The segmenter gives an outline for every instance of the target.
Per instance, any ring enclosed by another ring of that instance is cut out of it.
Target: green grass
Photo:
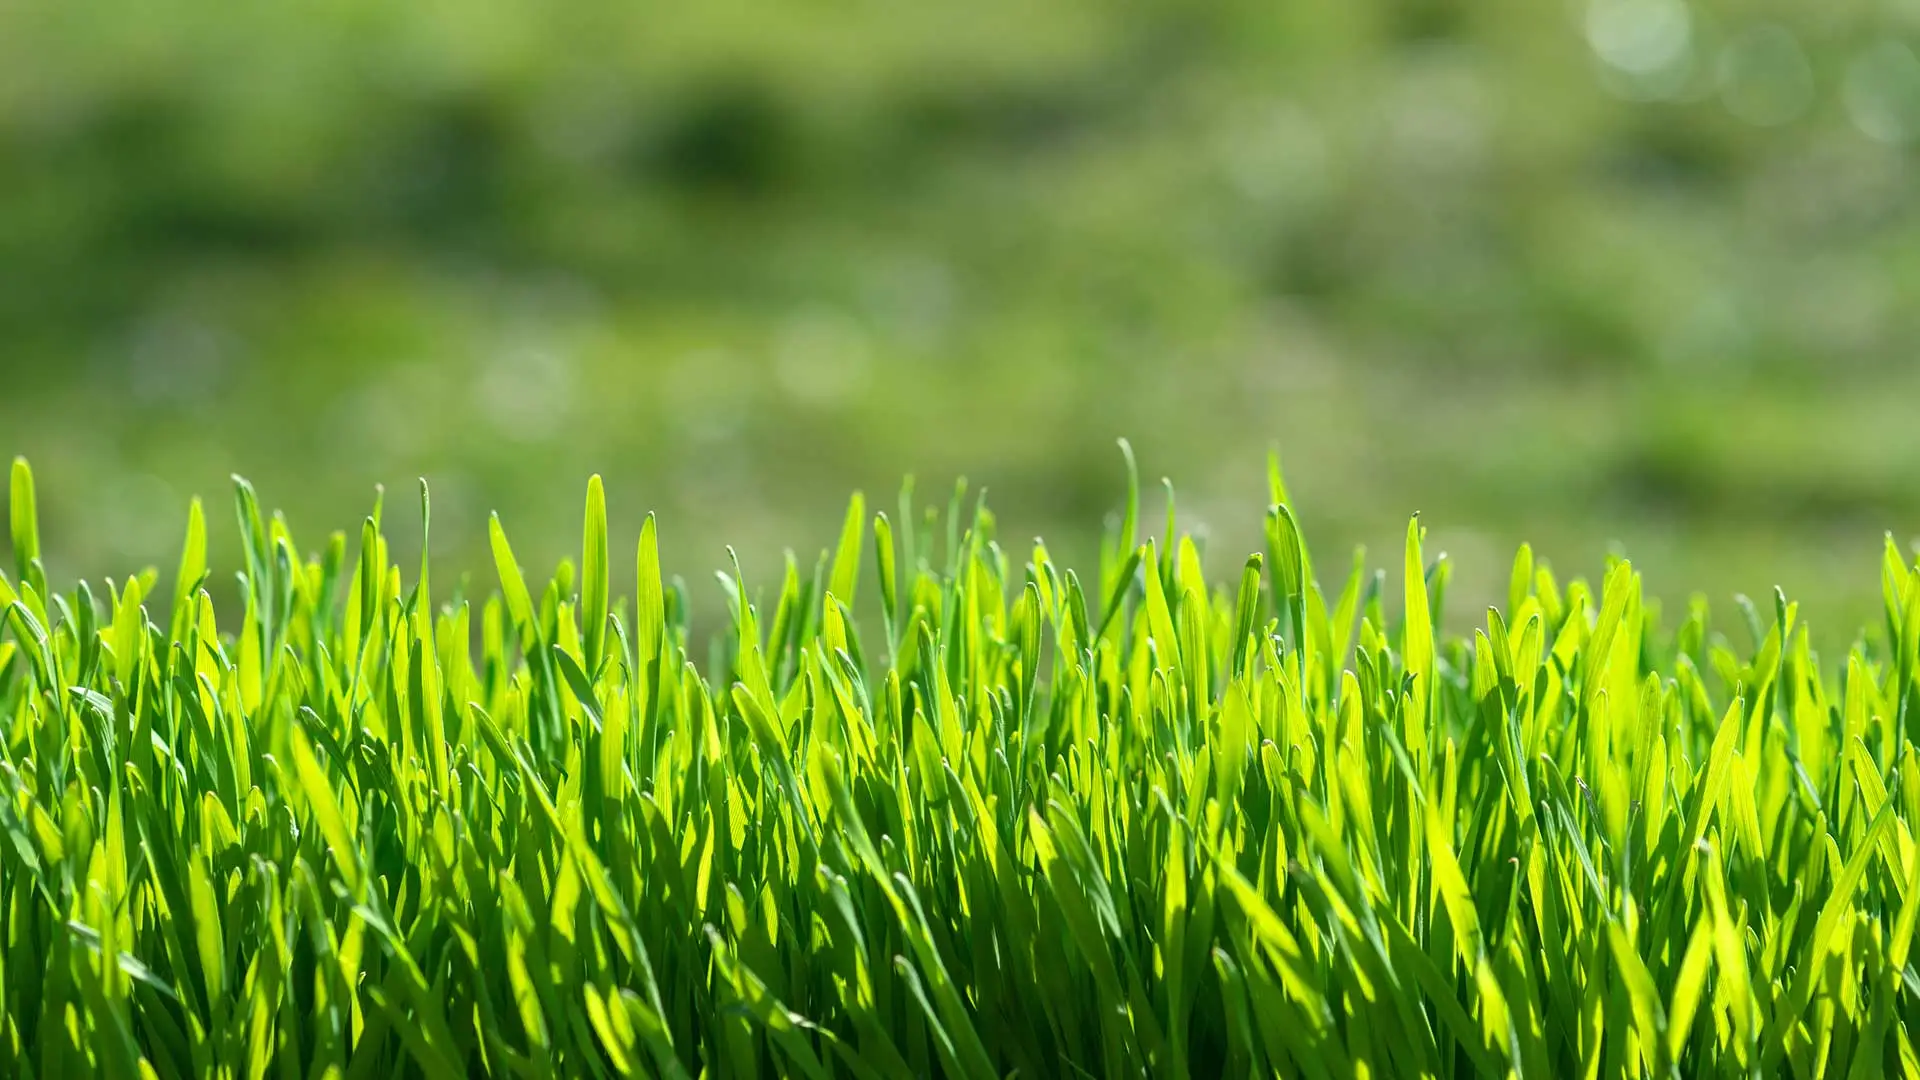
[[[718,577],[731,622],[712,638],[688,629],[689,587],[661,571],[654,520],[615,547],[600,479],[589,483],[580,560],[529,579],[494,519],[498,588],[474,593],[390,562],[382,508],[311,555],[237,482],[240,589],[208,566],[206,521],[195,503],[169,606],[155,572],[54,593],[42,568],[31,473],[17,463],[10,491],[14,572],[0,582],[0,1073],[9,1076],[1099,1076],[1872,1076],[1919,1073],[1920,978],[1909,961],[1919,894],[1920,575],[1890,541],[1880,570],[1887,615],[1840,663],[1816,659],[1794,604],[1745,605],[1724,629],[1700,602],[1665,620],[1626,561],[1612,560],[1600,584],[1564,582],[1523,548],[1505,605],[1476,630],[1439,624],[1452,567],[1408,527],[1403,576],[1310,561],[1276,466],[1263,553],[1210,582],[1169,501],[1165,536],[1143,537],[1136,482],[1084,575],[998,535],[992,513],[957,489],[943,511],[852,503],[834,549],[757,585],[734,564]],[[634,561],[635,596],[609,597],[614,559]]]

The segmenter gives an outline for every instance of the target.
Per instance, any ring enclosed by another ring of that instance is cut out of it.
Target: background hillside
[[[825,543],[854,485],[885,506],[903,472],[940,497],[960,471],[987,489],[1010,541],[1038,533],[1075,556],[1120,491],[1119,434],[1132,438],[1148,476],[1171,475],[1223,561],[1255,542],[1265,448],[1278,444],[1323,563],[1363,539],[1387,556],[1416,508],[1459,563],[1455,606],[1491,597],[1522,537],[1566,570],[1592,571],[1617,542],[1669,599],[1786,587],[1829,626],[1876,615],[1880,534],[1920,532],[1920,238],[1913,142],[1920,133],[1920,4],[1481,0],[1338,3],[662,3],[225,5],[165,0],[0,6],[0,450],[34,458],[57,579],[173,560],[188,494],[208,495],[225,525],[227,473],[246,472],[309,545],[364,515],[374,486],[431,478],[446,558],[485,574],[483,515],[500,509],[530,562],[549,563],[577,545],[580,484],[591,470],[607,474],[617,537],[659,509],[668,562],[697,583],[733,542],[757,580],[773,578],[780,546]],[[411,507],[388,518],[403,551]]]

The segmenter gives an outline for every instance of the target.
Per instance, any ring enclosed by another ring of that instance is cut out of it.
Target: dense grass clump
[[[40,562],[31,476],[22,462],[12,476],[13,574],[0,583],[0,1074],[13,1077],[910,1076],[1868,1076],[1915,1071],[1920,982],[1910,961],[1919,890],[1920,576],[1889,542],[1883,567],[1887,623],[1826,672],[1784,598],[1721,635],[1699,602],[1669,631],[1626,562],[1564,587],[1523,548],[1505,608],[1468,633],[1438,626],[1450,564],[1426,559],[1415,521],[1393,598],[1357,557],[1327,602],[1275,470],[1265,552],[1211,583],[1191,538],[1141,541],[1136,484],[1086,579],[1032,550],[1003,549],[986,508],[873,515],[856,495],[837,549],[761,593],[734,568],[719,576],[732,624],[713,644],[690,638],[686,588],[662,576],[651,518],[638,539],[636,596],[613,601],[603,487],[589,483],[582,557],[530,586],[496,519],[497,590],[452,596],[390,564],[380,510],[310,558],[239,482],[240,590],[209,577],[204,519],[195,503],[170,607],[154,606],[156,574],[53,593]]]

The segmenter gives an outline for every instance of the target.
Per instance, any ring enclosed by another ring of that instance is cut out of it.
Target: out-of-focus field
[[[1667,597],[1787,588],[1834,637],[1876,614],[1881,532],[1920,532],[1920,243],[1913,140],[1920,132],[1920,5],[1399,0],[1392,3],[708,3],[217,5],[169,1],[0,7],[0,450],[34,458],[56,579],[173,559],[189,493],[225,500],[225,475],[246,472],[309,545],[366,513],[373,485],[429,476],[448,564],[486,570],[483,515],[500,509],[531,563],[549,563],[577,543],[580,481],[607,474],[617,537],[659,509],[668,564],[698,583],[733,542],[754,579],[771,579],[780,547],[824,544],[855,485],[885,503],[905,471],[942,496],[958,472],[986,486],[1009,540],[1041,532],[1075,560],[1121,487],[1114,436],[1130,436],[1149,475],[1170,474],[1223,560],[1254,545],[1264,450],[1277,443],[1323,564],[1358,539],[1389,553],[1416,508],[1458,562],[1455,605],[1492,598],[1522,537],[1565,570],[1593,570],[1617,541]],[[215,529],[216,560],[233,565],[231,529]],[[388,525],[404,552],[406,510]]]

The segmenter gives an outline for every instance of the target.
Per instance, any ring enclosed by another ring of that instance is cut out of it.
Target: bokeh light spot
[[[1899,144],[1912,141],[1920,131],[1920,60],[1906,44],[1883,39],[1861,51],[1849,65],[1843,87],[1843,99],[1849,118],[1860,131],[1876,141]]]
[[[1764,24],[1744,30],[1720,51],[1717,68],[1717,81],[1722,103],[1736,118],[1757,126],[1773,126],[1788,123],[1804,114],[1815,96],[1814,73],[1806,54],[1796,37],[1780,25]]]

